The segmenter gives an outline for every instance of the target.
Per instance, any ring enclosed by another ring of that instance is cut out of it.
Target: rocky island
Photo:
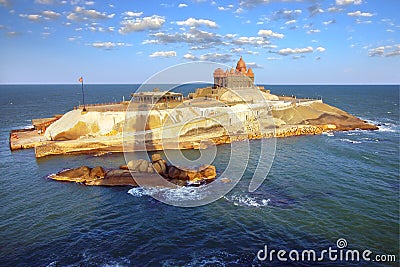
[[[215,166],[209,165],[204,165],[195,169],[169,165],[165,160],[161,158],[160,154],[152,154],[150,163],[143,159],[129,161],[127,165],[120,166],[118,169],[105,170],[100,165],[93,168],[86,166],[61,171],[56,174],[50,175],[49,178],[55,180],[73,182],[91,186],[128,186],[137,187],[139,185],[137,181],[143,181],[140,186],[155,187],[160,186],[159,179],[165,179],[170,183],[162,183],[166,186],[170,187],[199,185],[211,182],[216,178],[216,170]]]
[[[34,130],[15,130],[10,135],[10,149],[34,148],[36,157],[60,154],[118,152],[129,151],[154,151],[168,149],[204,149],[210,144],[224,144],[246,139],[256,139],[274,137],[284,137],[300,135],[314,135],[329,131],[342,131],[358,129],[367,130],[374,130],[378,128],[342,110],[324,103],[321,99],[299,99],[295,97],[276,96],[262,87],[254,85],[254,74],[251,68],[247,68],[244,61],[241,57],[235,68],[225,70],[218,68],[213,72],[214,86],[200,88],[185,97],[181,93],[169,92],[162,92],[157,89],[150,91],[140,91],[132,94],[132,100],[111,104],[96,104],[77,107],[65,114],[46,119],[33,120]]]

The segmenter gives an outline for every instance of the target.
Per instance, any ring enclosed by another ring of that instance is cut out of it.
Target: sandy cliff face
[[[324,103],[316,102],[310,103],[312,104],[293,107],[282,110],[273,110],[273,116],[278,128],[287,125],[305,125],[324,126],[324,130],[351,130],[355,129],[374,130],[378,129],[375,125],[371,125],[360,119],[342,110]]]
[[[125,112],[83,112],[80,110],[72,110],[64,115],[63,117],[48,127],[44,135],[47,140],[61,141],[66,140],[74,140],[83,137],[94,137],[110,135],[114,135],[122,130],[123,122],[125,118]]]
[[[131,142],[133,151],[145,149],[151,151],[167,149],[198,149],[203,141],[220,144],[247,139],[256,139],[270,137],[282,137],[320,134],[326,131],[335,130],[352,130],[356,129],[371,130],[379,129],[377,127],[355,117],[342,110],[320,102],[310,102],[310,103],[277,110],[272,110],[272,114],[265,112],[266,107],[255,104],[250,108],[246,105],[238,104],[229,108],[217,107],[198,108],[190,106],[172,110],[152,110],[150,114],[138,112],[132,117],[128,117],[125,123],[125,112],[96,112],[92,111],[83,113],[79,110],[70,111],[46,130],[45,136],[48,140],[61,141],[65,142],[49,142],[35,147],[36,156],[40,157],[53,154],[107,152],[107,151],[120,152],[124,151],[122,142]],[[139,136],[136,130],[141,128],[145,130]],[[143,126],[138,128],[139,123]]]

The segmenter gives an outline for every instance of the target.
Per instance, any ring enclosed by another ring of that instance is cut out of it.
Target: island
[[[32,119],[33,129],[13,130],[10,134],[10,150],[34,148],[36,157],[41,157],[60,154],[93,153],[124,152],[127,148],[124,142],[131,140],[130,150],[135,151],[155,151],[167,149],[202,149],[211,144],[225,144],[241,140],[304,135],[315,135],[330,131],[367,130],[377,130],[377,126],[362,120],[338,108],[328,105],[320,99],[302,99],[295,96],[278,96],[261,86],[254,85],[254,71],[248,67],[241,56],[235,68],[227,69],[216,68],[213,73],[214,85],[207,87],[199,88],[185,97],[180,93],[160,90],[155,88],[151,91],[141,91],[133,93],[131,101],[109,104],[93,104],[76,107],[67,113],[50,118]]]

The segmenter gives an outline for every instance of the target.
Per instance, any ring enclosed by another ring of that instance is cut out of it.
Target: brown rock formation
[[[204,165],[194,169],[172,166],[168,166],[158,153],[152,156],[153,164],[142,159],[129,161],[127,165],[120,166],[119,169],[111,170],[107,172],[100,166],[98,166],[92,169],[87,166],[82,166],[74,169],[62,171],[54,175],[50,176],[51,179],[56,180],[75,182],[82,183],[86,185],[113,186],[138,186],[138,185],[133,177],[141,178],[141,186],[144,182],[148,186],[159,186],[160,174],[170,181],[172,183],[181,186],[189,184],[199,184],[203,182],[211,182],[216,176],[216,170],[215,166],[209,165]]]

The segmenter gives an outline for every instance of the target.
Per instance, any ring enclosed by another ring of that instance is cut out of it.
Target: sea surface
[[[48,117],[66,112],[82,102],[80,85],[0,85],[0,266],[208,266],[311,265],[317,262],[281,262],[275,257],[273,262],[259,260],[256,253],[265,248],[290,251],[337,249],[337,239],[346,239],[348,249],[363,251],[370,250],[373,254],[396,255],[396,262],[381,264],[374,262],[322,262],[321,266],[334,265],[399,266],[399,144],[400,138],[399,111],[399,86],[353,86],[349,85],[331,86],[296,86],[290,85],[266,86],[272,93],[322,99],[326,102],[363,119],[380,125],[378,131],[361,131],[337,132],[328,135],[293,137],[277,140],[275,159],[266,179],[260,188],[251,194],[247,189],[255,167],[260,159],[257,150],[250,156],[248,167],[239,184],[226,196],[211,204],[194,208],[183,208],[166,205],[150,197],[148,190],[125,187],[92,187],[49,180],[48,175],[64,169],[85,165],[111,168],[125,163],[123,154],[115,153],[96,157],[92,155],[64,155],[35,159],[34,150],[10,151],[8,142],[10,130],[30,126],[32,118]],[[85,85],[86,103],[113,102],[128,98],[138,85]],[[230,151],[230,145],[218,146],[217,170],[223,168]],[[194,197],[185,191],[170,191],[169,197]],[[178,89],[186,94],[194,88],[189,85]],[[249,145],[256,148],[260,146],[260,140],[252,140]],[[194,151],[185,151],[189,157]]]

